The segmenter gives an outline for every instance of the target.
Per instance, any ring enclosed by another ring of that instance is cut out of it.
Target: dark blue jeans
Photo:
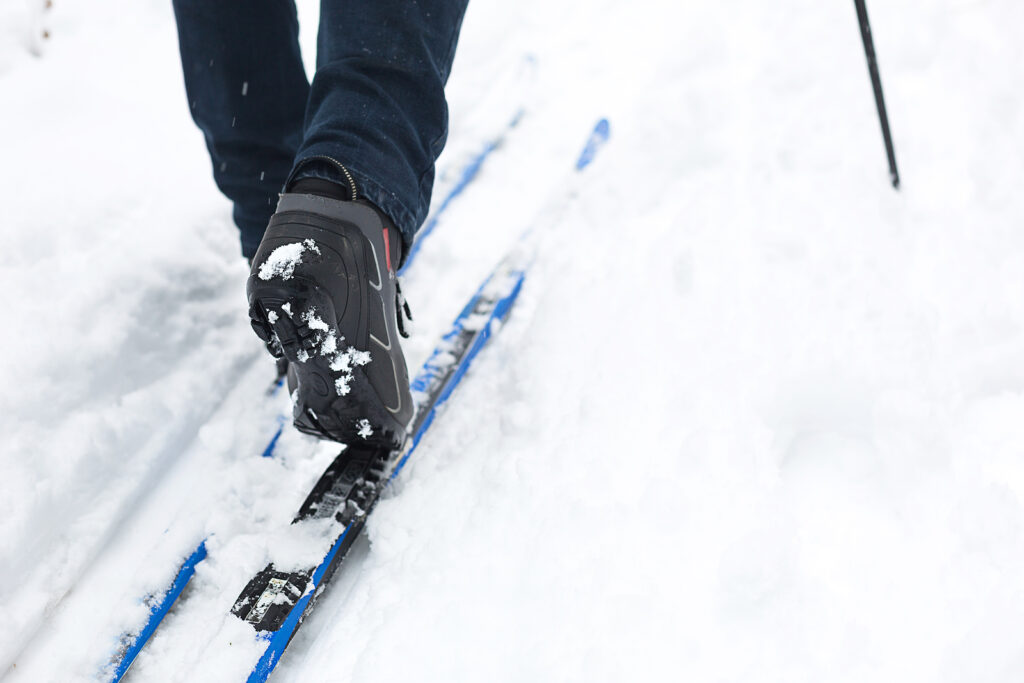
[[[446,140],[448,115],[443,89],[449,73],[467,0],[321,0],[316,73],[309,84],[300,58],[297,15],[293,0],[173,0],[187,93],[193,119],[205,135],[218,188],[234,203],[234,218],[240,230],[244,256],[254,256],[283,186],[293,169],[303,165],[300,175],[329,176],[326,168],[301,163],[318,155],[340,160],[353,174],[359,195],[372,201],[395,222],[408,246],[427,213],[434,176],[434,163]]]

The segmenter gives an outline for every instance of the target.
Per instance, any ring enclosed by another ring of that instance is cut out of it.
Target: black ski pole
[[[887,154],[891,179],[893,187],[898,189],[900,184],[893,145],[882,89],[875,51],[865,3],[865,0],[854,0],[857,12],[870,75]]]

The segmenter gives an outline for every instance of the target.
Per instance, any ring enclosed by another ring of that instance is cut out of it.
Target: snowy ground
[[[642,3],[473,0],[451,82],[452,136],[441,169],[458,164],[522,97],[530,113],[430,240],[405,285],[418,319],[407,353],[416,368],[471,291],[559,184],[594,119],[609,116],[614,136],[560,222],[542,232],[540,257],[512,319],[483,356],[389,498],[378,509],[353,561],[291,646],[274,681],[1021,681],[1024,675],[1024,231],[1024,47],[1018,37],[1024,6],[1015,0],[874,3],[870,6],[904,184],[900,194],[890,190],[852,2],[652,0]],[[46,22],[53,36],[40,59],[31,55],[29,4],[0,7],[0,197],[3,207],[1,289],[6,292],[0,459],[0,679],[16,681],[90,681],[120,634],[145,612],[133,599],[170,579],[183,555],[210,533],[210,557],[131,673],[131,681],[235,680],[246,653],[219,640],[228,608],[333,452],[288,431],[274,460],[259,457],[283,400],[263,397],[272,370],[245,321],[242,262],[226,204],[213,187],[201,138],[187,117],[169,2],[113,0],[89,8],[59,1]],[[510,77],[526,53],[536,58],[533,88]],[[301,5],[308,28],[316,9]]]

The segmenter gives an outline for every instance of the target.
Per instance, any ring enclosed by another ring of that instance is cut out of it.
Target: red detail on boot
[[[392,263],[390,253],[390,243],[388,231],[387,227],[383,227],[383,233],[385,245],[386,260],[387,266],[389,273],[393,273]]]

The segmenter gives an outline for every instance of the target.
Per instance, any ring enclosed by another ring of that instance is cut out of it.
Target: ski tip
[[[584,170],[594,159],[598,151],[608,140],[610,136],[610,124],[607,118],[601,118],[595,125],[585,144],[576,164],[576,171]]]

